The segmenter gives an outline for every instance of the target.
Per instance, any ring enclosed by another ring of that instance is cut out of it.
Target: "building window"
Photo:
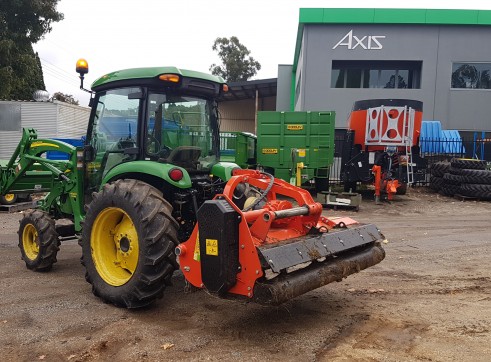
[[[380,88],[403,89],[419,89],[420,85],[422,62],[420,61],[332,61],[331,84],[331,88]]]
[[[475,89],[491,89],[491,63],[453,63],[452,65],[451,88]]]

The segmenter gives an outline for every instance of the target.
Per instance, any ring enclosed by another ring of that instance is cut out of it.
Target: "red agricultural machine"
[[[375,99],[371,100],[363,100],[355,102],[348,123],[349,128],[342,151],[342,158],[341,179],[344,184],[345,191],[355,191],[358,183],[374,184],[376,201],[380,201],[381,194],[385,194],[390,201],[394,194],[405,194],[408,186],[425,177],[426,161],[420,155],[418,143],[422,120],[422,112],[423,104],[419,101],[403,99]]]

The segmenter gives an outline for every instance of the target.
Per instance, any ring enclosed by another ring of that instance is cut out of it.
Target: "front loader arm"
[[[0,190],[2,194],[13,192],[26,192],[31,193],[48,191],[49,193],[40,204],[41,209],[49,211],[54,208],[65,215],[74,215],[76,229],[80,229],[79,223],[82,217],[81,199],[82,201],[81,178],[82,174],[81,168],[76,167],[83,154],[77,152],[77,148],[62,141],[51,139],[38,139],[35,129],[23,129],[21,140],[6,167],[1,169]],[[41,156],[50,151],[62,152],[68,154],[68,160],[50,160]],[[67,196],[60,201],[61,196]]]

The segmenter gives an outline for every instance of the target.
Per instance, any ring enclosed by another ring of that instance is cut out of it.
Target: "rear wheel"
[[[177,245],[177,231],[178,225],[171,215],[172,208],[157,189],[143,182],[134,180],[119,180],[113,183],[105,185],[101,191],[95,194],[93,200],[88,207],[82,234],[82,263],[86,269],[86,279],[92,286],[93,293],[104,301],[120,307],[135,308],[146,306],[162,296],[167,282],[169,282],[173,272],[178,267],[174,250]]]
[[[27,268],[37,271],[47,271],[51,269],[53,264],[57,261],[56,256],[59,249],[60,242],[55,227],[55,221],[45,212],[37,210],[26,213],[20,222],[19,233],[19,247],[21,251],[21,255],[26,264]]]

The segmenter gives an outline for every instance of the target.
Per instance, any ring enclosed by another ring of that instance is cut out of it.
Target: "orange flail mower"
[[[376,264],[383,260],[385,254],[380,244],[384,237],[374,225],[361,225],[349,218],[328,219],[322,216],[322,208],[307,191],[267,174],[251,170],[236,170],[221,194],[203,204],[198,213],[198,221],[190,238],[176,248],[181,269],[187,281],[192,285],[223,297],[241,296],[263,304],[276,305],[331,282],[341,280],[349,275]]]

